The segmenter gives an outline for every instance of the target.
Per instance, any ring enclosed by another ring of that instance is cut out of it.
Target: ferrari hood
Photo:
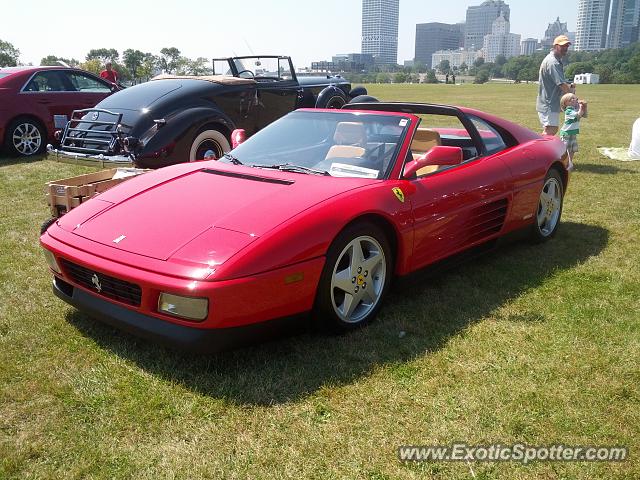
[[[179,251],[194,251],[194,248],[183,248],[189,244],[219,252],[215,262],[220,263],[270,230],[318,203],[343,192],[372,182],[373,180],[324,177],[222,165],[221,167],[202,168],[157,184],[151,184],[141,191],[126,191],[126,198],[118,198],[119,189],[126,188],[127,182],[100,195],[100,208],[90,208],[90,202],[76,213],[87,212],[80,220],[75,214],[72,222],[61,222],[61,227],[87,239],[124,251],[166,261]]]

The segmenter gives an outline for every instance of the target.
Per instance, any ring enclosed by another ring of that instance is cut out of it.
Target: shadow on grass
[[[613,175],[617,174],[626,173],[637,174],[638,172],[634,170],[626,168],[621,168],[614,166],[610,165],[590,164],[583,164],[578,161],[576,164],[575,171],[582,173],[590,173],[606,175]]]
[[[369,326],[347,335],[337,336],[315,333],[307,333],[244,349],[208,356],[197,356],[171,351],[135,338],[91,319],[76,311],[69,315],[69,321],[81,332],[115,354],[134,362],[147,371],[173,382],[178,382],[199,393],[239,404],[266,405],[288,402],[312,394],[325,385],[342,385],[369,374],[376,366],[408,361],[416,357],[443,347],[450,338],[524,292],[537,287],[558,271],[570,269],[602,251],[608,242],[608,231],[599,227],[575,223],[563,223],[555,239],[543,245],[520,243],[503,246],[495,252],[449,271],[443,275],[414,283],[400,291],[392,291],[376,321]],[[523,312],[516,321],[523,322],[544,322],[545,318],[536,312]]]
[[[0,167],[13,165],[22,164],[32,163],[38,161],[47,159],[47,153],[32,156],[24,157],[18,157],[8,156],[6,153],[0,152]]]

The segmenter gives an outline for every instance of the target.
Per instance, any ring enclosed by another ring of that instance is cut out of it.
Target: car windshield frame
[[[221,159],[222,163],[233,163],[256,168],[273,169],[304,174],[314,174],[336,177],[365,178],[381,180],[388,178],[400,159],[400,153],[413,124],[418,121],[415,116],[399,112],[360,112],[339,110],[300,109],[286,115],[257,133],[231,151],[230,155]]]
[[[254,78],[259,81],[261,79],[297,82],[297,78],[291,57],[279,55],[250,55],[248,56],[243,56],[219,58],[212,58],[212,64],[213,74],[227,74],[223,72],[216,71],[216,62],[226,62],[233,77]],[[261,60],[274,61],[277,63],[279,71],[276,76],[264,75],[259,72]],[[249,69],[253,75],[242,77],[241,73],[247,71],[247,66],[254,69]],[[285,64],[287,68],[280,71],[280,65]]]

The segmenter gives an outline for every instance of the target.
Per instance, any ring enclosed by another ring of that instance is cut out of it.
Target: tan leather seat
[[[442,145],[440,134],[436,131],[424,128],[418,128],[415,134],[410,147],[414,160],[418,159],[421,156],[435,146]],[[435,165],[431,165],[419,169],[416,173],[417,176],[421,176],[438,170],[439,166]]]
[[[366,136],[365,126],[359,122],[339,122],[336,127],[334,138],[335,145],[330,148],[325,159],[336,158],[350,158],[361,157],[365,154]]]

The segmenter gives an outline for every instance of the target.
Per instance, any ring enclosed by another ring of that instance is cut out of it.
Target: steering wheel
[[[250,70],[246,69],[238,72],[238,76],[239,76],[244,73],[249,73],[251,78],[255,78],[255,74]],[[244,76],[243,78],[245,78]]]

